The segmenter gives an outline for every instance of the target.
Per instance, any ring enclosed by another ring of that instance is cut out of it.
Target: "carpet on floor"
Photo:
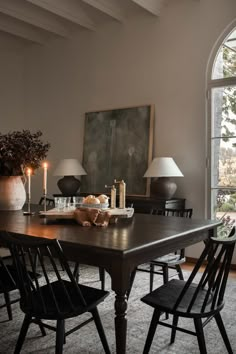
[[[128,304],[127,316],[128,320],[127,341],[127,353],[130,354],[142,353],[148,329],[152,314],[152,309],[140,301],[140,298],[148,292],[149,286],[149,277],[147,273],[141,272],[137,273]],[[150,354],[158,353],[163,354],[197,354],[199,351],[196,337],[179,332],[177,332],[175,343],[169,346],[170,334],[170,329],[159,326],[155,335],[151,349]],[[81,353],[82,354],[97,354],[104,353],[100,340],[93,322],[90,323],[78,331],[68,336],[64,348],[64,353],[69,354]],[[0,310],[0,354],[7,354],[13,353],[23,318],[23,314],[19,307],[19,303],[12,305],[13,313],[13,321],[8,321],[7,313],[5,308]],[[46,329],[47,335],[43,338],[37,325],[31,324],[21,353],[50,354],[55,353],[55,332]],[[225,306],[221,313],[234,353],[236,353],[236,283],[236,279],[229,279],[226,292],[225,301]],[[110,295],[98,307],[101,318],[107,337],[111,352],[115,354],[114,315],[114,303],[115,295],[111,288],[110,277],[106,273],[106,289],[110,291]],[[205,328],[204,330],[208,354],[223,354],[227,352],[220,334],[214,320],[212,320]],[[99,274],[98,268],[81,265],[81,273],[80,282],[87,285],[100,288]],[[77,318],[66,320],[66,331],[72,327],[83,319],[88,318],[87,314]],[[185,319],[180,322],[189,328],[193,328],[192,320]],[[155,276],[155,287],[159,286],[163,283],[161,277]],[[184,272],[185,279],[189,276],[189,272]],[[2,294],[0,297],[0,306],[3,302]],[[11,297],[17,296],[16,291]]]

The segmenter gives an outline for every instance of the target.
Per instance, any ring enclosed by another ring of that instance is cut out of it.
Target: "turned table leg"
[[[126,317],[127,309],[127,305],[126,294],[121,294],[123,295],[116,294],[115,305],[115,323],[116,343],[116,350],[117,354],[125,354],[126,352],[126,345],[127,325],[127,321]]]

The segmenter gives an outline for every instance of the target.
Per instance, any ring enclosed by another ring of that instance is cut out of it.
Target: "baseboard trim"
[[[190,257],[186,257],[186,261],[189,263],[191,263],[196,264],[196,263],[198,259],[196,258]],[[236,264],[231,264],[230,269],[232,270],[236,270]],[[205,262],[204,262],[205,264],[207,263]]]

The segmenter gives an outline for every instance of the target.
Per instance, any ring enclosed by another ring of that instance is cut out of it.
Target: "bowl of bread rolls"
[[[81,207],[95,208],[102,209],[107,209],[109,206],[109,197],[104,194],[102,194],[98,196],[90,195],[86,196],[83,200]]]

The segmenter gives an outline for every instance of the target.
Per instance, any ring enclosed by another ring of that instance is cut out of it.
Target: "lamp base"
[[[64,177],[59,180],[58,179],[57,185],[63,196],[69,196],[67,197],[75,196],[79,189],[81,184],[80,180],[77,179],[73,176],[64,176]]]
[[[153,179],[151,183],[150,190],[152,198],[153,197],[167,199],[171,199],[174,195],[177,189],[177,187],[176,183],[172,181],[169,177],[158,177],[160,178]]]

